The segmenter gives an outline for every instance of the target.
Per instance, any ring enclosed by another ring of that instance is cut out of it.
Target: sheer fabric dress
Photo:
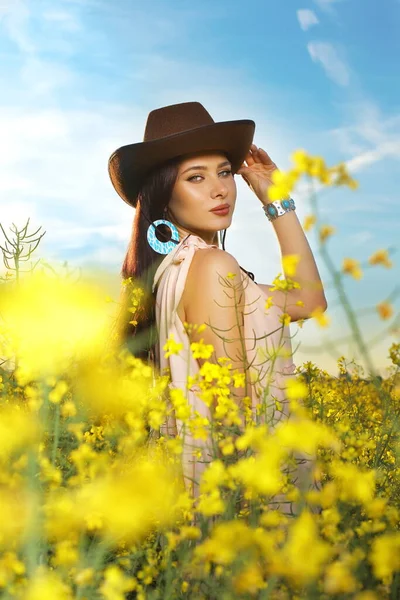
[[[257,405],[264,400],[269,407],[266,421],[275,425],[284,419],[289,418],[288,401],[285,396],[285,379],[293,376],[296,367],[292,358],[292,350],[289,327],[280,322],[281,309],[274,305],[266,309],[267,295],[245,272],[241,271],[245,294],[244,327],[244,337],[251,382],[251,400],[252,410],[255,418]],[[196,392],[200,390],[195,386],[186,390],[187,376],[198,374],[200,368],[190,349],[190,340],[178,315],[177,308],[183,293],[187,276],[194,255],[199,249],[219,246],[207,244],[201,237],[191,234],[182,240],[163,260],[156,271],[153,282],[153,292],[156,291],[156,320],[158,332],[158,342],[156,346],[156,356],[160,366],[160,371],[170,375],[170,388],[181,388],[186,396],[192,408],[192,412],[197,411],[201,416],[209,417],[209,409]],[[193,439],[186,427],[184,436],[183,469],[186,486],[197,496],[199,486],[192,481],[198,482],[210,459],[205,440]],[[162,428],[162,433],[175,436],[182,433],[182,422],[172,416]],[[163,347],[172,333],[176,342],[180,342],[184,348],[177,353],[165,358]],[[277,399],[279,408],[274,404]]]

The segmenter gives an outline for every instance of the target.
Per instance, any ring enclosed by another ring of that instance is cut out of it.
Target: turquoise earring
[[[150,246],[155,252],[162,254],[167,254],[173,250],[176,246],[179,241],[179,234],[177,229],[173,223],[165,219],[160,219],[153,222],[149,227],[147,233],[147,239]],[[155,234],[155,230],[157,226],[163,224],[169,227],[171,231],[171,239],[167,242],[163,242],[158,239]]]

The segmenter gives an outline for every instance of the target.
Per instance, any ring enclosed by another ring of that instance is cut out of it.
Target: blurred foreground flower
[[[69,359],[76,354],[91,354],[99,350],[107,340],[108,308],[106,308],[105,292],[94,285],[54,278],[43,273],[39,273],[22,280],[18,286],[11,284],[3,285],[0,298],[1,332],[8,340],[8,348],[1,351],[3,355],[10,356],[11,352],[16,355],[20,369],[19,375],[26,380],[49,373],[54,373],[66,366]]]

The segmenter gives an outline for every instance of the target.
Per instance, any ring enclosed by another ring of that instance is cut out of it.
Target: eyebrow
[[[180,174],[182,175],[188,171],[193,170],[207,170],[207,167],[203,165],[196,165],[198,166],[193,166],[187,169]],[[230,161],[226,161],[219,163],[217,166],[217,168],[221,168],[223,166],[231,165]]]

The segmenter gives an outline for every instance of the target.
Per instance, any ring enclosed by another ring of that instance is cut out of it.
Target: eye
[[[227,173],[229,177],[230,174],[232,174],[232,170],[226,170],[219,172],[222,173]],[[199,177],[203,177],[199,175],[195,175],[193,176],[189,178],[188,177],[188,181],[192,181],[194,178]]]

